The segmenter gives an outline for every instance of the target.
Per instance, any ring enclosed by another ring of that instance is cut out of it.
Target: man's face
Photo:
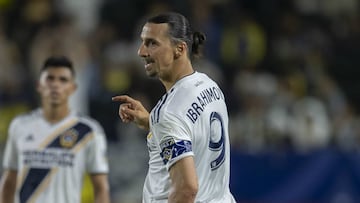
[[[166,23],[158,24],[150,23],[146,23],[143,28],[141,35],[142,43],[138,50],[138,55],[144,59],[145,65],[145,70],[148,76],[153,77],[166,78],[171,72],[172,66],[174,59],[174,53],[175,46],[172,44],[168,34],[168,26]]]
[[[51,67],[46,70],[42,72],[40,78],[37,89],[40,94],[43,105],[57,106],[67,104],[69,98],[72,93],[76,90],[76,85],[72,73],[68,68],[64,67]]]

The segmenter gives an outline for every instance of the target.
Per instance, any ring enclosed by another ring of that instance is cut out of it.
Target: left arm
[[[198,189],[198,183],[195,166],[194,160],[192,156],[188,156],[176,162],[169,170],[171,181],[171,187],[169,197],[169,203],[193,203],[195,199]]]
[[[110,203],[110,199],[108,179],[108,175],[106,174],[92,174],[90,175],[94,191],[95,203]]]

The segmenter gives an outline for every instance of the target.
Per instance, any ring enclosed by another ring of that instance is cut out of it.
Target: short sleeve
[[[3,168],[5,169],[9,169],[18,170],[18,152],[16,142],[16,136],[17,126],[18,120],[16,119],[12,121],[9,127],[8,133],[8,137],[6,143],[3,160]]]
[[[107,145],[105,137],[103,134],[94,134],[94,138],[90,143],[88,150],[86,167],[88,172],[92,174],[101,173],[108,173],[109,169],[108,165],[107,150]]]
[[[161,151],[161,155],[163,162],[166,166],[167,170],[169,170],[171,166],[179,160],[185,157],[194,155],[192,148],[191,133],[183,122],[175,117],[167,117],[167,119],[161,122],[154,126],[156,133],[157,138],[159,141],[159,146]]]

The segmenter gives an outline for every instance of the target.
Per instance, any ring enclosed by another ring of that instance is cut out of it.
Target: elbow
[[[198,190],[198,185],[197,183],[195,184],[183,185],[182,187],[172,188],[170,191],[169,200],[172,200],[168,202],[176,203],[180,202],[185,203],[193,203],[196,197]]]
[[[198,191],[198,187],[196,187],[192,188],[192,189],[188,191],[189,199],[191,199],[191,202],[194,202],[195,199]]]
[[[189,194],[192,194],[194,197],[195,198],[199,188],[198,183],[197,181],[196,183],[190,186],[189,187]]]
[[[195,184],[189,185],[185,187],[182,189],[184,192],[184,196],[188,198],[188,199],[195,200],[196,194],[197,196],[198,189],[198,185],[197,183]]]

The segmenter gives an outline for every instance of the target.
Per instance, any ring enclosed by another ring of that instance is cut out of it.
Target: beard
[[[155,72],[147,72],[147,76],[151,78],[157,78],[158,74]]]
[[[151,70],[146,70],[146,75],[151,78],[157,78],[158,74],[156,70],[154,69],[149,69]]]

